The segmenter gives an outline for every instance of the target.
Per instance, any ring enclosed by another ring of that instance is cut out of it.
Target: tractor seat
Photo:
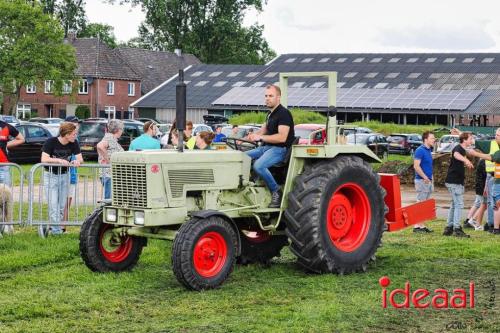
[[[280,168],[288,166],[291,155],[293,145],[297,145],[299,143],[300,137],[296,136],[295,137],[292,143],[292,147],[291,145],[287,150],[285,157],[282,161],[278,163],[273,165],[272,168]]]

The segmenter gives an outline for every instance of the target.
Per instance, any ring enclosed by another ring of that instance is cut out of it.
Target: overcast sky
[[[264,35],[274,50],[278,53],[379,52],[500,52],[500,1],[488,0],[463,1],[451,0],[422,0],[416,1],[394,0],[269,0],[262,13],[249,12],[244,21],[247,25],[257,21],[265,26]],[[139,23],[144,19],[144,15],[139,8],[133,8],[129,6],[105,5],[99,0],[87,0],[86,10],[88,19],[92,22],[106,23],[115,27],[115,34],[118,40],[124,41],[136,36]]]

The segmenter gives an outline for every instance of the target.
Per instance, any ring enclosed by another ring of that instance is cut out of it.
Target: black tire
[[[236,262],[243,265],[257,263],[268,265],[271,259],[275,257],[279,257],[281,249],[287,245],[288,245],[288,237],[281,235],[271,235],[267,232],[259,231],[242,230],[240,233],[241,245],[241,253]]]
[[[229,222],[218,216],[213,216],[206,218],[193,218],[181,226],[175,237],[172,252],[172,261],[173,271],[178,281],[189,289],[196,290],[201,290],[217,288],[228,278],[234,267],[238,244],[237,234]]]
[[[102,222],[102,206],[93,212],[85,221],[82,226],[80,232],[80,254],[86,266],[93,271],[98,272],[112,272],[129,271],[137,264],[143,248],[146,244],[146,239],[141,237],[125,236],[115,237],[110,231],[115,226]]]
[[[380,245],[384,227],[385,206],[384,201],[385,192],[379,184],[379,177],[372,169],[370,165],[357,156],[342,156],[329,161],[325,160],[312,164],[306,164],[304,172],[296,178],[293,191],[288,196],[289,204],[285,212],[286,232],[291,241],[290,250],[297,256],[299,264],[311,271],[319,273],[336,273],[345,274],[356,271],[365,271],[369,261],[373,260],[376,250]],[[331,214],[326,214],[329,209]]]

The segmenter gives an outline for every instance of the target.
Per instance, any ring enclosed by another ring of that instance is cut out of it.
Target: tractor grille
[[[187,184],[191,185],[206,184],[214,184],[214,175],[212,169],[192,169],[190,170],[168,170],[168,174],[170,186],[171,193],[173,198],[178,198],[182,197],[183,193],[183,187]]]
[[[146,173],[146,165],[112,164],[112,197],[113,205],[128,207],[147,207]]]

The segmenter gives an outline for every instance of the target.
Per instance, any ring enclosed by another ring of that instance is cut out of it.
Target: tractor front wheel
[[[237,234],[229,222],[218,216],[212,216],[207,218],[193,218],[180,227],[175,237],[172,252],[172,261],[173,271],[178,281],[189,289],[196,290],[201,290],[217,288],[226,280],[232,271],[234,266],[238,243]]]
[[[289,202],[285,215],[285,219],[287,227],[286,232],[291,241],[291,251],[297,256],[299,264],[312,271],[320,273],[326,272],[347,273],[366,270],[367,264],[374,255],[381,242],[385,219],[384,191],[379,184],[379,178],[368,163],[356,156],[341,156],[333,160],[307,164],[302,174],[296,178],[294,189],[288,196]]]
[[[80,253],[84,262],[92,271],[101,272],[115,272],[131,270],[137,263],[143,248],[146,243],[146,239],[141,237],[136,237],[125,235],[115,232],[113,225],[102,222],[102,208],[98,208],[86,219],[81,228],[80,235]]]

